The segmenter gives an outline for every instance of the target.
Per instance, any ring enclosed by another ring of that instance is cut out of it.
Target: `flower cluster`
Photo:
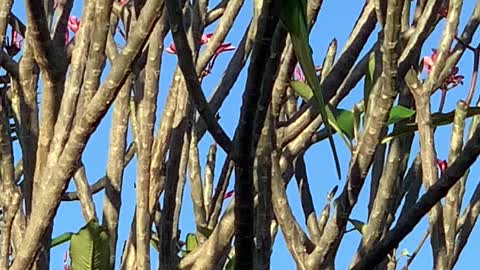
[[[453,88],[459,85],[463,85],[463,81],[464,77],[463,75],[459,75],[459,69],[458,67],[454,67],[449,75],[442,84],[441,87],[444,90],[448,90]],[[423,58],[423,63],[426,73],[428,74],[431,72],[432,68],[436,61],[438,56],[438,52],[436,49],[432,49],[432,54],[431,56],[427,56]]]
[[[211,71],[213,67],[214,63],[216,59],[221,53],[235,50],[235,46],[232,45],[232,43],[222,43],[215,52],[215,53],[212,59],[208,65],[205,71],[205,75],[208,75]],[[203,34],[200,40],[200,45],[204,45],[208,43],[212,37],[214,33],[210,33],[206,34]],[[174,43],[172,43],[165,49],[168,53],[172,54],[176,54],[178,52]]]

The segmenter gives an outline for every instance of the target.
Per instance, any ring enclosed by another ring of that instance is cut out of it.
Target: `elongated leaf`
[[[186,249],[187,253],[191,252],[192,251],[196,248],[197,248],[199,244],[197,238],[195,234],[189,233],[186,237]]]
[[[330,108],[330,105],[326,107],[326,112],[328,120],[328,124],[338,133],[341,135],[344,140],[347,140],[342,136],[346,136],[350,140],[352,140],[354,132],[353,131],[353,112],[340,109]],[[301,81],[295,80],[290,81],[290,85],[297,95],[301,97],[304,101],[308,102],[313,96],[313,91],[309,85]],[[349,145],[348,140],[345,144]],[[342,123],[337,122],[342,120]],[[340,116],[343,119],[339,119]]]
[[[235,268],[234,269],[235,263],[235,256],[232,256],[234,257],[230,258],[225,268],[225,270],[234,270]]]
[[[100,226],[96,220],[92,220],[84,226],[78,233],[71,235],[70,254],[72,261],[72,268],[76,270],[101,270],[110,269],[109,261],[110,255],[109,238],[106,231]]]
[[[392,107],[392,108],[390,112],[389,118],[387,122],[387,125],[395,124],[403,120],[408,119],[414,115],[416,113],[415,110],[410,109],[400,105],[399,105]]]
[[[403,257],[410,257],[411,256],[410,252],[406,249],[403,249],[400,256]]]
[[[418,125],[414,122],[407,122],[399,126],[389,134],[382,139],[382,143],[386,143],[393,139],[393,138],[402,136],[418,130]],[[438,113],[432,114],[432,123],[434,127],[451,124],[454,118],[454,111],[447,113]],[[476,115],[480,115],[480,107],[470,107],[467,112],[467,118],[472,117]]]
[[[353,113],[348,110],[331,108],[333,115],[328,115],[329,114],[328,110],[327,112],[329,124],[334,128],[336,132],[346,135],[350,140],[353,138]],[[310,86],[305,83],[301,81],[295,80],[290,81],[290,85],[297,95],[307,102],[313,97],[313,92]]]
[[[358,231],[363,235],[365,232],[367,228],[367,225],[363,222],[358,220],[352,219],[348,219],[350,223],[354,226],[354,228]]]
[[[56,246],[60,245],[70,240],[73,234],[74,233],[68,232],[66,232],[54,238],[51,242],[51,246],[50,247],[52,248]]]
[[[339,129],[343,132],[342,133],[346,135],[348,139],[352,140],[354,137],[354,115],[352,111],[343,109],[334,109],[333,111],[338,124]]]
[[[159,243],[159,238],[157,233],[153,232],[152,232],[150,240],[151,247],[152,246],[158,253],[159,249],[158,250]]]
[[[326,110],[329,125],[338,133],[342,136],[346,136],[350,140],[352,140],[354,136],[354,116],[352,112],[347,110],[331,108],[327,105]],[[297,95],[307,102],[313,97],[313,91],[309,85],[301,81],[295,80],[290,81],[290,85]],[[347,145],[349,145],[347,141]],[[338,122],[341,121],[342,123]]]
[[[310,46],[309,45],[309,27],[306,15],[306,0],[287,0],[282,3],[280,10],[279,18],[288,31],[293,47],[295,55],[304,73],[306,81],[311,87],[313,91],[313,98],[323,119],[329,136],[328,137],[335,163],[339,179],[341,179],[341,171],[340,164],[334,141],[332,135],[331,122],[335,123],[335,118],[329,119],[328,111],[329,109],[326,105],[324,100],[320,83],[317,76]]]
[[[301,81],[295,80],[291,80],[290,83],[291,88],[294,90],[297,95],[301,97],[304,101],[308,102],[313,96],[313,92],[311,88],[305,83]]]

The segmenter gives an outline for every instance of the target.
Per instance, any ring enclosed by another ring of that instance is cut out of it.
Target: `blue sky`
[[[324,1],[318,21],[311,35],[310,41],[316,63],[321,64],[328,45],[333,38],[337,38],[339,50],[343,47],[362,7],[364,1]],[[338,182],[328,143],[323,142],[313,146],[305,156],[317,214],[322,210],[328,192],[336,185],[344,186],[345,178]],[[109,112],[89,141],[82,159],[86,167],[88,179],[92,183],[104,175],[108,156],[108,143],[111,118]],[[134,186],[136,171],[134,159],[125,171],[119,232],[118,258],[128,235],[135,205],[135,193]],[[220,123],[232,138],[239,116],[241,95],[244,89],[246,80],[246,67],[220,111]],[[68,231],[75,232],[84,225],[79,202],[66,202],[60,206],[55,220],[53,237]],[[449,92],[444,111],[454,110],[456,100],[466,98],[471,75],[473,55],[468,51],[459,64],[460,73],[465,75],[465,85],[457,87]],[[353,232],[345,235],[336,260],[337,269],[346,269],[350,262],[361,238],[358,233]],[[158,119],[161,114],[176,62],[176,56],[165,54],[161,72]],[[272,269],[295,269],[295,265],[286,247],[281,233],[276,237],[272,260]],[[228,51],[218,58],[211,74],[203,81],[203,88],[208,98],[218,83],[221,75],[233,53]],[[232,32],[228,35],[226,42],[238,44],[252,13],[251,1],[246,1],[245,6],[242,10]],[[193,214],[187,183],[184,199],[184,206],[181,213],[181,225],[182,237],[195,230]],[[474,246],[480,239],[476,228],[455,269],[469,269],[469,265],[475,262],[476,252]],[[403,248],[413,252],[427,228],[427,220],[426,217],[400,245],[398,255]],[[447,159],[449,146],[446,142],[450,140],[451,126],[438,128],[436,135],[437,154],[440,159]],[[351,218],[367,220],[367,206],[370,182],[368,178]],[[421,251],[410,269],[432,269],[431,250],[428,243]],[[291,205],[299,222],[303,227],[304,221],[296,185],[290,184],[287,191]],[[61,269],[63,262],[63,256],[68,247],[67,243],[52,249],[51,269]],[[341,103],[339,107],[349,109],[363,97],[362,82],[358,87],[353,90],[351,95]],[[335,138],[342,164],[342,175],[345,175],[350,154],[340,138]],[[479,177],[479,164],[473,167],[466,190],[465,199],[469,200]],[[436,31],[429,39],[423,49],[423,55],[431,55],[431,49],[438,46],[441,31]],[[472,11],[476,1],[466,0],[464,4],[460,32]],[[212,138],[207,134],[200,144],[200,157],[203,165]],[[13,12],[25,22],[24,3],[18,0],[14,5]],[[100,216],[104,197],[102,191],[93,196]],[[82,1],[76,1],[71,15],[81,16]],[[225,156],[224,153],[219,149],[217,157],[217,177]],[[432,111],[438,107],[439,96],[438,92],[432,99]],[[152,250],[152,269],[156,269],[157,261],[156,251]],[[365,48],[369,49],[376,36],[374,33]],[[413,153],[418,152],[418,140],[415,140]],[[207,29],[206,33],[214,31],[214,25]],[[472,44],[476,45],[479,40],[477,35]],[[167,36],[166,45],[171,42],[171,36]],[[214,6],[218,1],[211,1],[210,7]],[[72,182],[68,190],[75,190]],[[398,265],[403,265],[403,258]]]

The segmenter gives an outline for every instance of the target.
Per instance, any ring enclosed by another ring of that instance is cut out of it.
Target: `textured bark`
[[[285,2],[268,0],[248,1],[185,1],[144,0],[117,1],[84,0],[81,9],[73,8],[74,0],[13,2],[5,0],[0,3],[0,246],[0,270],[50,269],[53,222],[64,217],[56,212],[64,202],[79,203],[85,222],[100,219],[109,237],[111,270],[121,260],[120,269],[268,269],[279,265],[270,259],[277,254],[276,236],[279,229],[297,269],[334,269],[351,261],[350,269],[406,269],[414,264],[420,249],[432,248],[431,264],[437,269],[452,269],[460,263],[462,252],[469,248],[480,211],[480,184],[472,181],[469,172],[480,154],[480,104],[472,105],[477,83],[480,48],[471,44],[480,24],[480,1],[375,0],[353,1],[360,13],[326,16],[337,3],[319,0],[306,1],[306,23],[313,36],[321,33],[320,44],[310,44],[316,66],[322,65],[317,74],[325,101],[337,115],[340,128],[334,132],[347,144],[341,149],[345,180],[337,183],[327,181],[334,169],[323,162],[328,153],[310,155],[330,135],[313,101],[301,99],[293,80],[303,80],[288,33],[277,15]],[[109,144],[93,146],[108,150],[106,168],[90,168],[91,157],[83,153],[100,124],[110,126]],[[446,100],[447,113],[436,113],[433,95],[439,88],[443,92],[468,81],[471,87],[464,100]],[[415,240],[418,245],[403,265],[399,249],[407,248],[402,241],[426,215],[430,228]],[[340,23],[352,26],[348,38],[326,31]],[[135,171],[133,194],[126,194],[124,178],[129,171]],[[423,57],[436,33],[441,33],[434,57]],[[134,213],[125,213],[124,196],[135,196]],[[130,222],[127,242],[120,243],[119,228]],[[473,55],[473,71],[470,75],[462,60]],[[357,251],[343,254],[342,245],[358,245]],[[361,241],[353,242],[359,237],[344,237],[346,233],[361,233]],[[468,201],[465,195],[472,185],[477,185]],[[99,192],[104,194],[102,205],[95,205]],[[330,191],[326,196],[318,191],[318,184]],[[363,209],[368,209],[368,219],[358,217]],[[72,178],[75,184],[72,192],[66,190]],[[189,204],[194,213],[185,220]],[[161,82],[171,75],[169,87]],[[448,144],[443,131],[451,132]],[[126,220],[123,215],[133,215],[132,220]],[[100,170],[96,180],[89,178]],[[111,121],[101,123],[106,115]],[[19,8],[26,12],[13,14]]]

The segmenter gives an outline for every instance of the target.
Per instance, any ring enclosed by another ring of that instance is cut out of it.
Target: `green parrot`
[[[317,77],[312,55],[312,51],[309,42],[309,28],[306,13],[307,0],[284,0],[281,5],[279,17],[281,21],[286,28],[290,36],[296,57],[301,67],[307,82],[313,90],[313,97],[319,107],[320,113],[329,134],[329,142],[332,150],[339,179],[341,178],[340,164],[333,139],[330,125],[336,125],[335,117],[329,107],[325,105],[319,80]]]

